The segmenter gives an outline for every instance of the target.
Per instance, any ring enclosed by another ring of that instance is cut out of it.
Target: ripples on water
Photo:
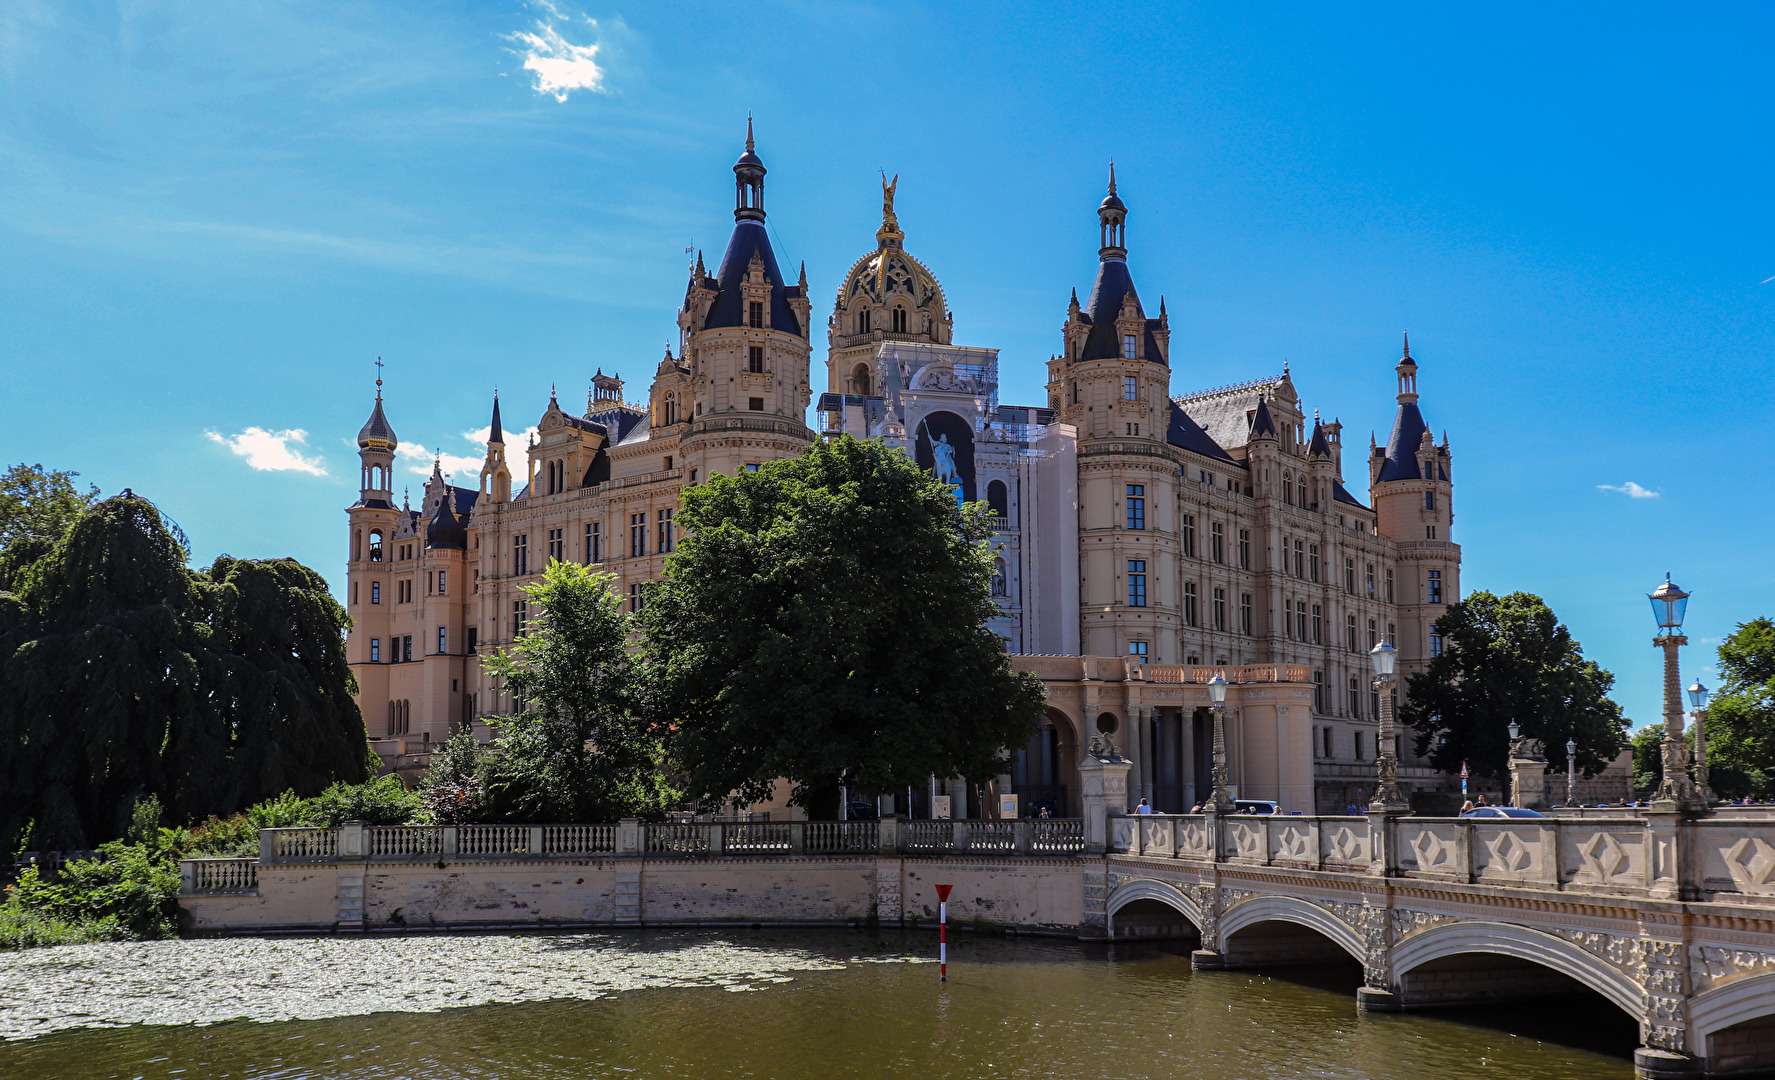
[[[929,936],[783,932],[215,940],[72,947],[0,954],[0,1075],[8,1080],[251,1078],[255,1080],[581,1080],[588,1077],[755,1077],[761,1080],[830,1080],[835,1077],[1091,1077],[1222,1080],[1626,1079],[1633,1024],[1606,1004],[1541,1004],[1437,1016],[1357,1014],[1350,977],[1332,968],[1295,980],[1237,973],[1190,973],[1186,957],[1155,947],[1114,950],[1070,942],[963,938],[951,944],[951,983],[938,989]]]

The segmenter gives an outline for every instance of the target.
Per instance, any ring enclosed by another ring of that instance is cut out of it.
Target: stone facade
[[[412,777],[454,729],[511,707],[480,672],[477,652],[509,643],[529,615],[520,589],[555,558],[601,564],[635,610],[677,541],[673,517],[683,485],[795,455],[816,437],[850,433],[900,446],[955,487],[958,498],[985,500],[997,511],[997,631],[1020,666],[1048,680],[1053,709],[999,788],[1057,813],[1078,812],[1077,759],[1094,734],[1108,734],[1134,763],[1128,799],[1185,811],[1205,795],[1206,680],[1215,668],[1241,672],[1228,717],[1238,794],[1310,812],[1337,812],[1372,795],[1378,719],[1367,651],[1382,637],[1398,645],[1401,674],[1418,671],[1439,648],[1430,625],[1460,594],[1460,549],[1451,539],[1452,460],[1448,440],[1434,441],[1418,407],[1417,365],[1407,350],[1395,366],[1398,390],[1390,438],[1369,448],[1366,503],[1343,484],[1342,423],[1307,418],[1290,370],[1228,388],[1174,390],[1168,313],[1147,316],[1128,267],[1127,208],[1111,184],[1101,206],[1098,275],[1087,301],[1068,304],[1059,354],[1048,361],[1046,404],[1001,404],[998,349],[955,343],[954,318],[937,275],[907,251],[888,183],[876,243],[845,274],[828,317],[826,389],[813,402],[810,302],[805,270],[792,283],[778,266],[764,225],[763,166],[749,145],[735,169],[735,231],[717,271],[706,272],[699,254],[678,313],[678,345],[658,362],[644,403],[626,403],[621,379],[597,373],[583,414],[551,398],[522,454],[508,453],[496,395],[485,463],[475,488],[454,485],[436,468],[416,508],[394,502],[392,471],[397,443],[379,398],[359,440],[365,479],[350,513],[349,651],[371,737],[388,766]],[[1454,785],[1413,757],[1410,735],[1400,738],[1402,787],[1426,809],[1446,801]],[[978,793],[946,785],[959,813],[986,812]],[[819,433],[804,423],[813,404]]]

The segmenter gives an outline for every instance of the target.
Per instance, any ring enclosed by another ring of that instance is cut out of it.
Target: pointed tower
[[[348,509],[350,540],[346,602],[353,626],[347,642],[347,658],[359,685],[361,702],[380,702],[387,698],[386,664],[391,660],[390,630],[393,605],[391,566],[395,549],[392,542],[403,515],[393,502],[392,473],[399,442],[385,415],[379,375],[372,412],[358,434],[361,475],[359,499]]]
[[[510,502],[512,477],[507,462],[500,411],[499,398],[497,388],[494,394],[485,461],[480,474],[480,494],[493,504]]]
[[[724,256],[713,277],[694,269],[679,317],[688,401],[679,403],[688,422],[679,439],[685,466],[705,476],[715,473],[734,475],[750,466],[795,454],[814,437],[803,421],[811,393],[809,379],[808,303],[803,285],[788,283],[777,262],[766,225],[764,202],[765,166],[757,154],[749,117],[745,149],[735,165],[735,225]]]
[[[1407,337],[1395,369],[1398,383],[1395,423],[1384,447],[1373,444],[1370,455],[1371,495],[1378,531],[1395,543],[1399,553],[1398,614],[1399,658],[1402,671],[1417,671],[1440,651],[1441,643],[1431,630],[1435,621],[1459,598],[1460,548],[1451,539],[1452,513],[1452,461],[1447,443],[1438,448],[1420,411],[1417,385],[1418,365],[1411,355]]]

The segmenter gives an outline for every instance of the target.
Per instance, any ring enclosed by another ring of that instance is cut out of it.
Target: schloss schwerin
[[[826,386],[815,407],[822,431],[808,429],[812,310],[805,268],[791,282],[776,261],[765,226],[764,167],[749,136],[735,171],[735,229],[713,275],[697,256],[678,316],[679,348],[659,361],[645,404],[624,402],[622,381],[598,371],[583,415],[550,399],[523,454],[516,490],[497,395],[478,488],[454,487],[435,467],[418,509],[393,502],[396,438],[380,396],[359,435],[362,497],[350,508],[349,651],[373,745],[388,767],[412,778],[451,732],[511,708],[480,668],[477,651],[510,643],[529,617],[522,587],[554,559],[595,563],[614,573],[632,611],[676,544],[674,514],[683,486],[795,455],[816,438],[847,432],[896,444],[955,486],[959,498],[988,501],[997,516],[997,629],[1018,668],[1040,674],[1050,695],[1048,721],[991,792],[940,779],[899,808],[923,817],[934,794],[950,794],[956,816],[993,815],[1004,792],[1066,816],[1079,813],[1078,759],[1098,731],[1135,762],[1128,795],[1182,813],[1208,795],[1212,722],[1206,681],[1221,667],[1233,682],[1226,708],[1230,776],[1240,797],[1276,799],[1287,809],[1337,814],[1373,790],[1379,704],[1366,651],[1384,636],[1398,646],[1401,673],[1419,670],[1440,647],[1431,626],[1459,595],[1460,547],[1450,539],[1452,467],[1447,437],[1437,446],[1418,408],[1417,366],[1405,348],[1390,438],[1368,451],[1366,504],[1343,484],[1341,424],[1308,420],[1289,373],[1173,397],[1167,312],[1149,318],[1133,283],[1113,168],[1099,208],[1099,263],[1088,301],[1068,303],[1060,354],[1049,360],[1046,406],[999,404],[997,349],[953,344],[953,317],[936,277],[905,249],[888,184],[876,244],[845,275],[828,316]],[[1411,737],[1400,738],[1402,788],[1424,811],[1442,807],[1450,782],[1411,754]]]

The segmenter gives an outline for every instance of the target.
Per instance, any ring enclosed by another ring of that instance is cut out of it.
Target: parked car
[[[1245,814],[1268,815],[1276,815],[1282,813],[1280,805],[1277,801],[1263,800],[1234,799],[1236,813]]]
[[[847,807],[847,819],[854,821],[870,821],[879,820],[879,813],[876,805],[873,801],[861,800],[850,800]]]
[[[1460,816],[1464,818],[1521,818],[1540,819],[1546,816],[1542,814],[1526,808],[1489,806],[1475,808]]]

